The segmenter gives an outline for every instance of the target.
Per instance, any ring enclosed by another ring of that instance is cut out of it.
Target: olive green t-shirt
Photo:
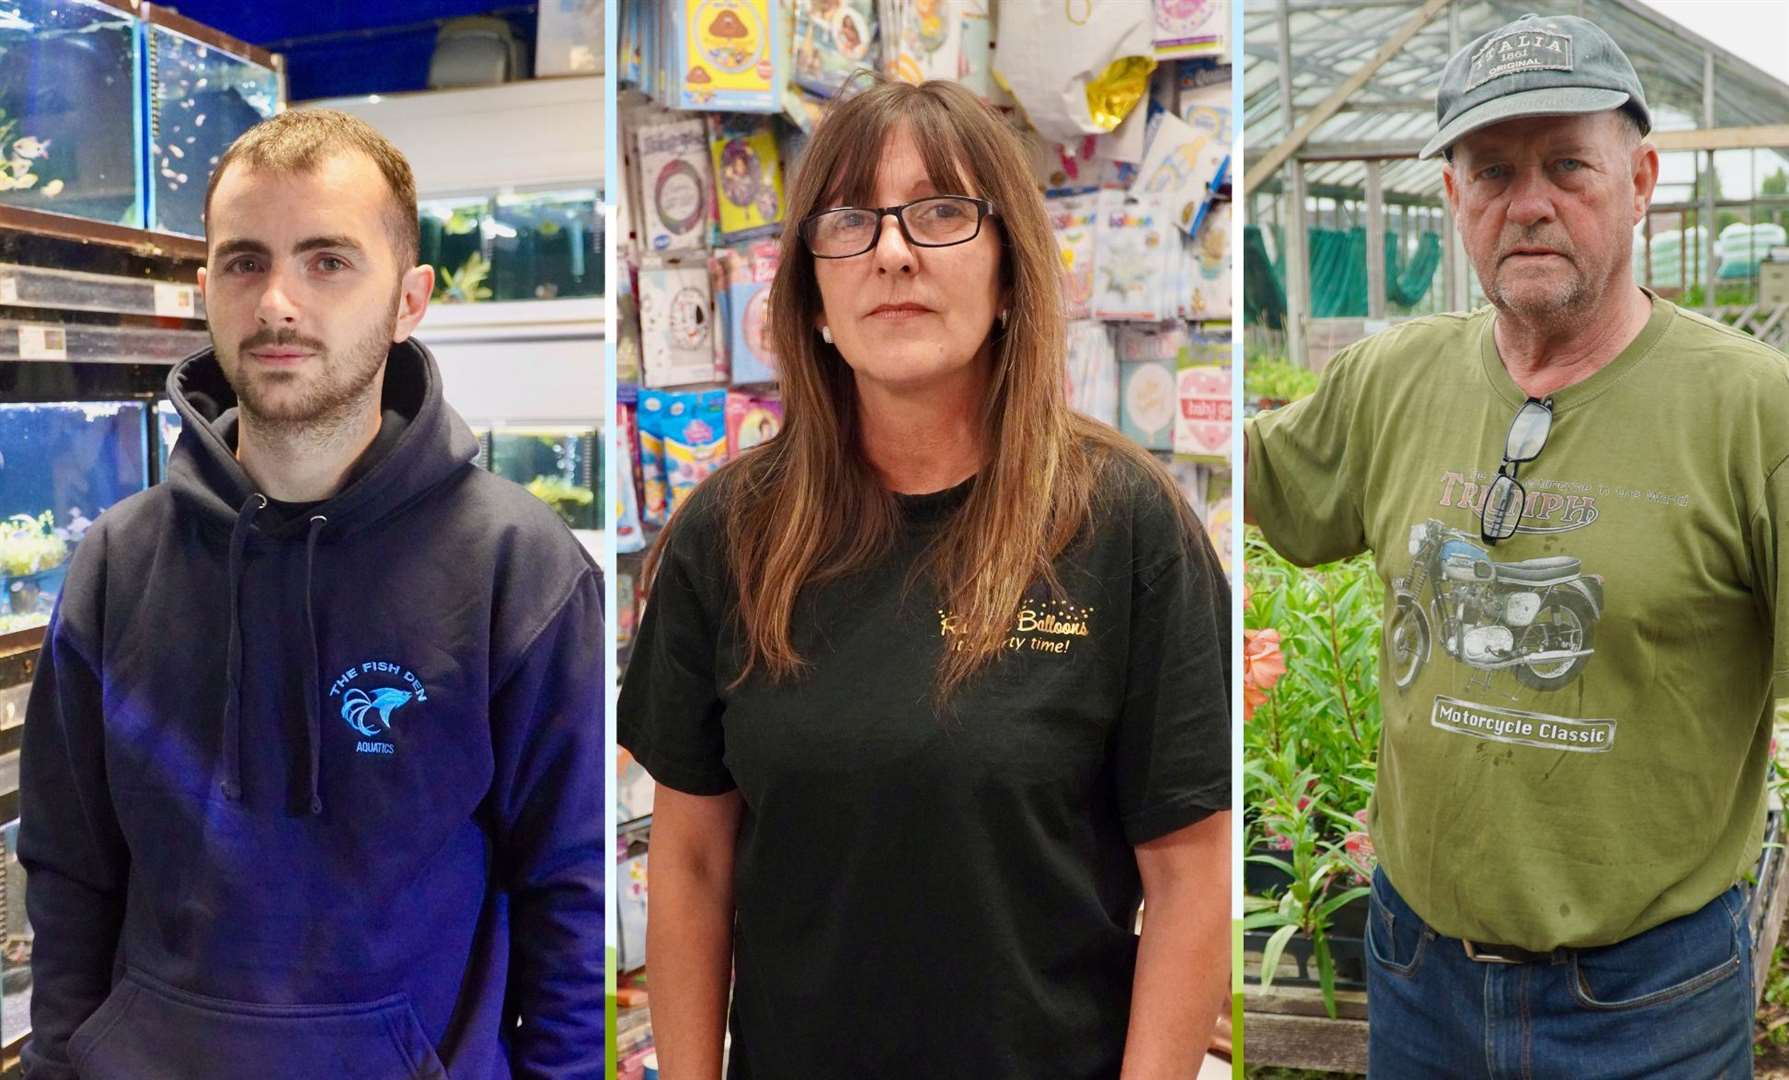
[[[1246,504],[1276,550],[1305,565],[1371,550],[1387,585],[1380,676],[1384,721],[1370,831],[1384,871],[1413,908],[1441,934],[1538,950],[1614,943],[1700,907],[1738,880],[1759,854],[1774,675],[1789,688],[1789,615],[1779,600],[1789,473],[1789,356],[1658,298],[1642,334],[1604,369],[1554,394],[1551,433],[1537,458],[1519,469],[1528,496],[1518,535],[1492,546],[1479,538],[1483,493],[1498,469],[1510,421],[1525,399],[1496,354],[1492,309],[1412,320],[1356,344],[1333,360],[1316,395],[1247,425]]]

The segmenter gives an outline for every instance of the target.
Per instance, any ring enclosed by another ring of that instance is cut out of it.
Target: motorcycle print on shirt
[[[1410,574],[1392,581],[1394,608],[1385,628],[1385,647],[1392,680],[1401,691],[1410,687],[1438,647],[1456,661],[1483,672],[1509,671],[1522,685],[1538,691],[1558,691],[1578,678],[1594,653],[1594,629],[1604,610],[1603,580],[1599,575],[1585,574],[1579,558],[1561,555],[1500,562],[1472,535],[1433,519],[1411,527],[1408,547],[1413,559]]]

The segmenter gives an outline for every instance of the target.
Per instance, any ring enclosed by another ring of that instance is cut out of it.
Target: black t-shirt
[[[796,604],[794,642],[811,669],[797,682],[779,685],[757,675],[730,691],[744,659],[724,557],[711,480],[682,511],[645,612],[620,695],[619,740],[660,783],[697,795],[740,789],[744,806],[736,853],[732,1080],[889,1076],[1029,1080],[1111,1080],[1120,1070],[1137,946],[1133,929],[1142,891],[1133,848],[1230,806],[1228,593],[1219,563],[1202,533],[1188,545],[1168,498],[1129,466],[1115,475],[1083,537],[1056,562],[1066,597],[1049,601],[1041,584],[1028,592],[1002,657],[963,687],[952,710],[941,716],[931,698],[947,617],[928,583],[909,586],[908,571],[931,535],[966,499],[970,485],[901,500],[906,528],[890,554],[865,572],[806,588]]]

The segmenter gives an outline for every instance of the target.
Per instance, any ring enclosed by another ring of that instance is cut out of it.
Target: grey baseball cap
[[[1637,75],[1626,55],[1600,27],[1579,17],[1526,15],[1480,37],[1454,55],[1445,67],[1437,96],[1438,131],[1423,147],[1418,158],[1433,158],[1464,135],[1502,121],[1530,116],[1588,114],[1629,106],[1639,120],[1642,132],[1650,131],[1650,116]]]

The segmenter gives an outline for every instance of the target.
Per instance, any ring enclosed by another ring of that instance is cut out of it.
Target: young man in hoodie
[[[35,990],[24,1071],[33,1080],[147,1078],[599,1077],[602,1058],[602,596],[599,571],[553,513],[519,487],[474,466],[474,435],[444,400],[436,362],[410,335],[426,310],[434,273],[419,261],[414,183],[403,157],[366,124],[339,113],[297,110],[248,131],[217,164],[207,205],[208,262],[200,277],[214,347],[176,365],[167,386],[184,422],[164,484],[119,503],[97,521],[77,550],[48,633],[28,709],[22,766],[21,857],[29,872]]]

